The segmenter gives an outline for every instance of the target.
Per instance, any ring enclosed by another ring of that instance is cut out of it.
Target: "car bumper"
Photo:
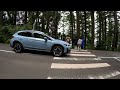
[[[10,42],[10,46],[13,47],[13,44],[11,40]]]
[[[69,47],[66,48],[66,52],[64,53],[70,53],[71,49],[70,45]]]
[[[67,49],[67,52],[65,53],[70,53],[71,49]]]

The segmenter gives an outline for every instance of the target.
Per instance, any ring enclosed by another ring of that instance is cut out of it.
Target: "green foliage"
[[[0,32],[0,43],[9,43],[9,42],[11,38],[14,33],[20,30],[31,30],[32,26],[26,25],[21,25],[23,26],[19,25],[18,26],[8,25],[10,26],[5,26],[1,27]]]
[[[29,11],[28,10],[26,18],[24,15],[20,18],[24,21],[23,19],[27,19],[26,24],[20,25],[18,25],[14,24],[16,19],[15,17],[18,16],[18,13],[15,14],[16,11],[6,11],[7,13],[5,16],[4,11],[1,11],[0,14],[0,43],[9,43],[9,41],[12,35],[19,30],[31,30],[33,26],[34,21],[38,18],[41,19],[39,22],[37,20],[36,29],[43,31],[47,33],[49,33],[49,27],[50,29],[49,24],[52,20],[53,22],[54,27],[55,25],[55,29],[53,32],[56,36],[57,34],[57,29],[62,27],[64,28],[63,31],[67,30],[69,36],[72,37],[71,27],[70,22],[71,24],[70,12],[68,11]],[[118,37],[115,37],[115,29],[116,31],[116,32],[120,29],[120,12],[108,11],[99,11],[101,12],[100,14],[97,10],[95,13],[96,14],[94,19],[96,24],[95,25],[95,31],[96,29],[95,37],[98,36],[97,38],[98,42],[97,41],[96,48],[94,49],[105,50],[116,50],[120,51],[120,45],[117,45],[117,48],[112,46],[113,44],[114,43],[115,43],[115,46],[118,39],[118,42],[120,42],[120,33],[116,33],[116,36]],[[91,34],[92,29],[91,16],[91,11],[86,11],[86,34],[87,32],[86,41],[86,49],[91,49],[92,41],[92,32]],[[80,16],[79,14],[80,21],[79,19],[80,29],[80,34],[85,33],[85,19],[84,15],[85,15],[84,11],[80,11]],[[77,24],[76,11],[73,11],[72,17],[73,27],[73,38],[75,38],[76,37],[78,33],[77,32]],[[66,28],[67,25],[69,25],[68,30]],[[114,38],[116,41],[116,42],[113,42]],[[64,13],[64,17],[60,17],[63,15]],[[6,15],[9,18],[5,18]],[[116,26],[117,24],[118,22],[118,26]],[[58,21],[62,20],[61,21],[61,22]],[[61,26],[59,25],[60,23],[61,25]],[[64,34],[63,37],[65,37]],[[56,27],[59,26],[61,27]],[[117,14],[118,12],[119,14]],[[62,35],[62,32],[61,33]]]

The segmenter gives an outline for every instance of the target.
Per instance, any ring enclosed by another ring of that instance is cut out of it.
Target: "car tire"
[[[53,56],[59,57],[63,55],[63,50],[64,50],[62,46],[57,45],[52,48],[52,52]]]
[[[17,42],[15,42],[14,45],[14,51],[17,53],[21,53],[23,51],[23,47],[21,43]]]

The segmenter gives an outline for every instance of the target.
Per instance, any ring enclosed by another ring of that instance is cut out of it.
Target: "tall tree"
[[[112,38],[112,25],[113,27],[112,22],[111,16],[112,18],[112,12],[110,10],[108,13],[108,23],[109,21],[108,25],[108,29],[107,42],[107,50],[111,50]]]
[[[92,25],[91,29],[92,27],[91,32],[91,36],[92,34],[91,38],[92,42],[91,43],[91,49],[94,49],[94,26],[95,28],[94,19],[94,11],[91,11],[91,19]]]
[[[13,11],[13,25],[16,25],[16,17],[17,11]]]
[[[106,11],[105,14],[104,21],[105,19],[104,24],[105,22],[104,26],[105,36],[104,34],[105,38],[104,36],[105,44],[105,49],[106,51],[106,46],[107,38],[106,40],[107,32],[106,34],[107,30],[107,25],[106,18],[107,20]]]
[[[28,22],[28,24],[33,26],[34,22],[35,22],[35,18],[34,13],[33,11],[29,11],[28,19],[29,17]],[[36,27],[35,28],[36,30]]]
[[[76,11],[77,21],[77,38],[80,38],[80,18],[79,11]]]
[[[70,18],[71,24],[71,28],[72,36],[71,34],[72,39],[71,37],[72,41],[72,48],[73,46],[73,11],[70,11]]]
[[[27,24],[27,11],[25,11],[24,23]]]
[[[45,11],[41,12],[43,13],[41,20],[42,26],[42,31],[45,32]]]
[[[105,50],[105,11],[101,11],[101,21],[102,33],[102,40],[101,45],[101,49]]]
[[[87,25],[86,20],[86,11],[84,11],[84,16],[85,24],[85,28],[84,39],[85,43],[84,41],[85,44],[84,47],[86,50],[86,40],[87,30],[86,23]]]
[[[58,15],[57,17],[58,11],[55,11],[54,22],[55,28],[54,32],[55,36],[55,38],[59,38],[56,36],[58,35],[57,31],[58,33]]]
[[[115,11],[113,12],[114,18],[114,23],[115,21],[114,25],[115,23],[114,28],[114,34],[113,43],[112,50],[118,49],[117,48],[118,36],[118,22],[117,15],[117,11]]]
[[[97,48],[100,49],[101,49],[101,43],[102,39],[101,41],[102,35],[101,37],[102,27],[102,22],[101,24],[102,20],[102,16],[101,11],[98,11],[98,17],[99,21],[98,19],[99,25],[98,35],[99,33],[98,37],[99,35],[98,39]]]
[[[0,24],[2,27],[3,23],[3,11],[0,11]]]
[[[39,11],[36,11],[36,19],[35,17],[36,23],[36,29],[39,30],[39,25],[40,27],[39,20]]]

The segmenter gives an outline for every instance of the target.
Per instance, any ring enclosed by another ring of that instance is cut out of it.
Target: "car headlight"
[[[63,44],[66,46],[71,46],[68,44]]]

